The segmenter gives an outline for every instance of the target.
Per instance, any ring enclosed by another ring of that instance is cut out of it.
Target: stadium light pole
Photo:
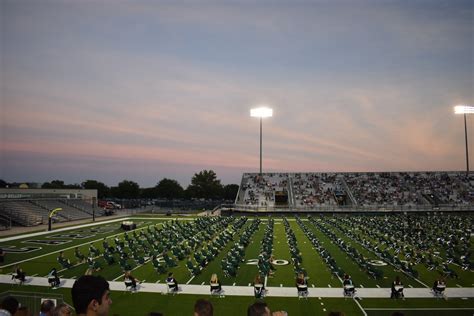
[[[252,117],[256,117],[260,118],[260,173],[259,171],[260,177],[262,174],[262,122],[263,118],[270,117],[272,117],[273,113],[273,109],[266,107],[258,107],[260,108],[255,108],[250,110],[250,116]]]
[[[466,175],[469,175],[469,159],[468,146],[467,131],[466,114],[474,114],[474,106],[462,105],[458,105],[454,107],[455,114],[464,114],[464,122],[465,138],[465,142],[466,162]]]

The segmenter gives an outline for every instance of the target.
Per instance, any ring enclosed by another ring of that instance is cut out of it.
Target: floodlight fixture
[[[260,118],[260,167],[259,171],[260,177],[262,174],[262,120],[263,118],[272,117],[273,115],[273,111],[272,109],[265,106],[261,106],[263,107],[254,108],[250,110],[250,116]]]
[[[462,105],[455,105],[454,108],[455,114],[474,114],[474,106]]]
[[[474,114],[474,106],[464,105],[455,105],[454,108],[455,114],[463,114],[464,116],[464,120],[465,138],[465,142],[466,162],[466,175],[469,176],[469,159],[468,144],[467,131],[466,114]]]
[[[259,107],[257,108],[251,109],[250,112],[251,117],[257,117],[261,118],[272,117],[273,115],[273,111],[271,108],[265,107]]]

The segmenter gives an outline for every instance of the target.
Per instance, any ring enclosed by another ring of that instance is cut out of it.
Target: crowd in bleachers
[[[280,173],[268,173],[261,176],[258,174],[244,174],[242,181],[242,186],[241,190],[244,190],[243,202],[247,205],[270,206],[275,206],[275,191],[288,191],[288,175]]]
[[[295,204],[296,206],[331,205],[337,205],[337,200],[335,194],[338,191],[343,191],[342,183],[335,173],[296,173],[291,176],[293,190],[294,194]]]
[[[464,206],[474,204],[474,172],[467,176],[465,172],[389,172],[371,173],[265,173],[261,175],[253,173],[245,173],[242,178],[241,191],[237,200],[238,205],[265,207],[271,207],[275,205],[275,192],[283,189],[288,191],[289,198],[287,206],[296,208],[301,207],[334,206],[342,205],[368,207],[373,206],[397,206],[408,207],[449,205],[450,206]]]

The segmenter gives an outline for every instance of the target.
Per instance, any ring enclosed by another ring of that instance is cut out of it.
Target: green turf
[[[79,246],[82,253],[86,255],[91,242],[102,252],[102,238],[117,236],[123,240],[124,235],[119,222],[113,223],[101,223],[94,227],[80,228],[65,232],[53,232],[47,235],[26,238],[10,242],[0,242],[0,246],[13,245],[20,247],[31,246],[24,241],[35,239],[43,240],[62,239],[71,241],[61,245],[41,245],[42,249],[28,254],[7,254],[3,273],[11,272],[14,261],[27,260],[20,265],[30,275],[45,276],[52,267],[59,267],[57,260],[58,252],[64,250],[65,256],[75,263],[74,247]],[[259,227],[254,233],[250,243],[245,250],[245,261],[240,265],[235,278],[224,278],[220,263],[227,252],[240,237],[245,228],[249,226],[253,219],[249,218],[244,226],[234,233],[233,237],[201,273],[191,280],[191,276],[185,265],[186,258],[178,262],[178,266],[171,269],[181,285],[189,281],[192,284],[208,284],[211,274],[217,272],[224,286],[240,285],[245,287],[252,282],[258,271],[257,265],[248,263],[259,256],[261,243],[268,220],[264,217]],[[190,314],[195,300],[201,296],[189,295],[180,295],[172,297],[151,293],[134,293],[114,292],[112,314],[121,315],[145,315],[146,311],[160,311],[168,315],[179,315]],[[389,287],[395,275],[402,275],[405,286],[423,287],[412,278],[401,273],[389,265],[382,267],[386,278],[375,280],[366,273],[320,229],[302,217],[305,226],[313,232],[343,270],[351,274],[357,287],[361,284],[365,287]],[[310,278],[308,283],[317,287],[341,287],[341,281],[333,275],[293,217],[288,217],[289,224],[294,233],[303,258],[303,265]],[[335,299],[310,299],[306,301],[299,301],[295,298],[269,298],[265,299],[274,310],[284,309],[291,315],[308,315],[323,314],[330,310],[342,310],[348,315],[362,315],[361,310],[353,300]],[[287,236],[281,218],[275,218],[273,248],[273,258],[288,261],[288,265],[276,265],[275,275],[267,280],[267,286],[277,286],[293,287],[295,282],[295,272],[291,262]],[[365,308],[474,308],[473,300],[458,300],[412,299],[404,301],[395,301],[387,299],[365,299],[359,303]],[[218,315],[244,315],[246,307],[255,300],[251,297],[227,297],[223,299],[211,298]],[[315,216],[323,226],[328,228],[339,238],[352,245],[367,258],[376,259],[374,254],[346,236],[329,221],[330,217]],[[147,282],[164,282],[166,275],[157,273],[149,261],[142,265],[136,265],[133,274],[138,278]],[[109,280],[122,280],[123,272],[117,263],[108,267],[102,258],[98,258],[103,270],[96,272]],[[472,315],[473,311],[457,310],[453,309],[432,311],[414,310],[402,310],[407,315]],[[455,266],[460,276],[459,280],[448,280],[448,286],[470,286],[474,283],[473,272],[462,271]],[[420,274],[419,279],[429,285],[440,275],[438,271],[427,271],[423,263],[415,268]],[[87,265],[79,262],[76,266],[60,272],[62,278],[78,277],[87,270]],[[134,220],[138,225],[138,229],[143,229],[152,224],[161,224],[171,218],[157,219],[151,216],[143,219],[138,218]],[[390,315],[394,310],[367,310],[368,315]],[[79,233],[85,236],[82,240],[52,235]],[[25,286],[20,289],[47,292],[50,289]],[[61,289],[56,291],[64,294],[68,301],[69,290]],[[16,288],[10,285],[0,285],[1,290]],[[180,220],[195,220],[191,216]],[[134,313],[134,309],[138,308],[138,312]]]

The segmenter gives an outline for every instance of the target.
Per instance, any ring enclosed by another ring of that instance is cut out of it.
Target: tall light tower
[[[258,107],[260,108],[255,108],[250,110],[250,116],[252,117],[256,117],[260,118],[260,173],[260,177],[262,174],[262,122],[263,118],[270,117],[272,117],[273,113],[273,109],[266,107]]]
[[[462,105],[458,105],[454,107],[455,113],[456,114],[464,114],[465,140],[466,161],[466,175],[469,175],[469,157],[468,148],[467,129],[466,118],[466,114],[474,114],[474,106]]]

